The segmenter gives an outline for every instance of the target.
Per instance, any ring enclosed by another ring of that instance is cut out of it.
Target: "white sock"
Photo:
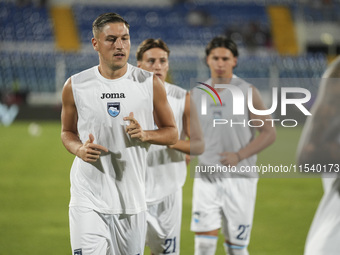
[[[201,235],[195,235],[195,255],[214,255],[216,250],[217,242],[218,238],[217,236]]]
[[[247,249],[247,246],[243,246],[233,245],[225,243],[224,242],[224,247],[227,255],[249,255],[249,253]]]

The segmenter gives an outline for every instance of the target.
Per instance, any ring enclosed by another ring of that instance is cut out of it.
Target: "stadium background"
[[[223,34],[229,36],[236,41],[240,49],[240,58],[235,73],[246,79],[263,79],[267,81],[256,84],[266,101],[272,87],[278,79],[293,78],[300,80],[319,79],[327,65],[340,52],[339,2],[334,0],[266,0],[259,1],[243,0],[238,1],[206,0],[188,1],[172,0],[134,0],[130,1],[98,0],[94,2],[89,0],[37,1],[21,0],[0,1],[0,7],[0,182],[0,255],[17,254],[70,254],[67,210],[69,195],[69,171],[73,157],[62,147],[60,140],[60,93],[66,78],[75,73],[98,63],[98,58],[90,43],[92,22],[99,14],[110,11],[119,13],[130,23],[131,45],[130,63],[135,64],[135,52],[139,43],[148,37],[161,38],[171,47],[169,80],[189,90],[192,77],[198,80],[206,78],[209,74],[203,60],[205,45],[213,36]],[[322,192],[319,176],[303,176],[303,178],[264,178],[259,181],[257,203],[250,247],[251,254],[302,254],[307,232]],[[295,163],[295,151],[301,130],[301,126],[291,129],[278,128],[278,139],[272,147],[259,155],[259,163],[277,165]],[[193,254],[193,235],[189,230],[191,207],[192,179],[189,174],[184,189],[183,221],[181,242],[182,254]],[[314,86],[309,88],[315,98],[317,86],[311,82]],[[220,244],[216,254],[224,254]]]

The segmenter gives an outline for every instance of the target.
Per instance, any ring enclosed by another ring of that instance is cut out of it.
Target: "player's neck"
[[[214,87],[215,87],[216,84],[230,84],[232,77],[232,76],[230,77],[211,77],[211,86]],[[219,88],[215,90],[220,91],[224,90],[225,89]]]
[[[103,65],[99,65],[98,68],[99,71],[102,76],[107,79],[117,79],[123,76],[127,71],[127,62],[123,67],[115,69],[110,68]]]

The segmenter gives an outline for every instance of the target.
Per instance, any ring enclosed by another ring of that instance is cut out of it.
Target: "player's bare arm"
[[[272,119],[272,115],[256,115],[250,112],[250,119],[255,120],[253,119],[258,119],[262,120],[263,126],[256,128],[259,133],[247,146],[241,149],[238,153],[241,159],[247,158],[260,152],[266,148],[274,142],[276,138],[276,130],[274,125],[270,122],[264,120],[268,119]],[[253,104],[255,109],[262,110],[267,110],[263,103],[261,96],[258,90],[252,85]],[[255,126],[257,125],[254,120]]]
[[[153,101],[154,111],[153,113],[155,122],[158,127],[158,130],[143,130],[138,122],[138,116],[134,119],[133,113],[123,119],[131,122],[126,128],[127,133],[133,138],[136,138],[144,142],[148,142],[152,144],[165,145],[171,145],[176,143],[178,139],[178,132],[175,120],[170,106],[167,100],[166,94],[163,83],[158,77],[154,75],[153,78]]]
[[[81,158],[86,162],[95,162],[99,157],[102,151],[108,152],[108,149],[103,146],[95,144],[93,142],[95,138],[92,134],[89,134],[89,139],[83,144],[79,138],[78,133],[77,127],[77,123],[78,117],[73,95],[71,79],[68,79],[65,84],[63,89],[62,96],[62,104],[61,121],[62,125],[61,134],[61,139],[66,149],[71,153]]]
[[[331,72],[326,74],[322,82],[319,92],[320,96],[311,110],[312,116],[308,118],[303,131],[301,140],[298,147],[298,164],[303,164],[307,163],[312,164],[322,164],[326,165],[331,164],[339,164],[340,146],[340,103],[338,99],[340,95],[340,85],[339,78],[328,79],[327,75],[335,76],[336,70],[331,70]],[[338,73],[336,77],[340,77]]]
[[[276,138],[276,130],[273,126],[271,122],[266,121],[264,120],[273,118],[269,115],[256,115],[250,112],[249,113],[249,119],[253,119],[254,126],[260,126],[256,128],[259,133],[248,145],[241,149],[237,152],[225,152],[221,153],[221,163],[225,165],[229,165],[234,166],[244,159],[249,157],[258,153],[266,148],[274,142]],[[252,87],[253,105],[255,109],[262,110],[266,110],[266,107],[264,105],[259,92],[253,85]],[[255,120],[262,120],[262,123],[257,123]],[[261,126],[263,122],[264,124]]]
[[[200,125],[196,108],[192,99],[189,92],[186,94],[185,107],[183,117],[183,129],[186,136],[190,140],[178,140],[176,144],[169,146],[169,147],[190,155],[201,155],[204,151],[204,141],[202,131]]]

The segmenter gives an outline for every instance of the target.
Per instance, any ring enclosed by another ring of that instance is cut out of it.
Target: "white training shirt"
[[[223,152],[237,152],[248,144],[253,138],[254,134],[254,130],[248,126],[249,115],[248,113],[247,98],[248,88],[252,85],[234,75],[233,74],[230,84],[234,85],[241,89],[244,96],[244,103],[245,115],[233,115],[233,98],[231,93],[228,89],[224,89],[218,93],[222,102],[222,107],[219,101],[220,100],[216,99],[217,105],[207,93],[196,88],[193,89],[192,93],[192,97],[195,102],[202,129],[204,135],[205,147],[204,153],[198,156],[200,166],[201,165],[210,166],[222,166],[220,161],[221,157],[219,154]],[[254,155],[241,161],[236,167],[238,172],[241,166],[255,166],[257,157],[258,156]],[[207,114],[203,115],[201,111],[201,101],[202,95],[207,96]],[[228,124],[221,124],[213,126],[213,119],[220,119],[227,120]],[[227,177],[229,172],[223,172],[220,174],[214,172],[214,176],[218,176]],[[240,175],[252,176],[254,177],[259,176],[255,173],[247,173],[244,172]],[[206,84],[211,85],[211,78],[206,82]],[[207,90],[211,90],[203,86],[199,86],[204,88]],[[213,96],[217,99],[216,95]]]
[[[148,156],[148,168],[146,174],[146,198],[148,204],[153,204],[158,202],[165,197],[173,193],[174,193],[184,185],[186,177],[186,171],[185,154],[177,150],[171,149],[166,146],[152,144],[150,148]],[[172,109],[178,130],[179,135],[179,139],[185,139],[183,128],[183,116],[187,91],[177,86],[164,82],[168,101]]]
[[[147,152],[149,147],[149,143],[143,143],[136,139],[131,139],[124,129],[130,122],[122,120],[132,112],[144,131],[153,129],[153,74],[128,64],[127,71],[122,77],[112,80],[104,78],[98,70],[98,66],[90,68],[71,77],[73,94],[78,114],[78,130],[81,141],[85,143],[89,138],[91,132],[95,137],[94,143],[102,145],[109,149],[109,153],[102,152],[99,160],[95,163],[87,163],[76,156],[71,169],[71,197],[70,206],[81,206],[91,208],[101,213],[112,214],[136,214],[146,209],[145,192],[145,176]]]
[[[304,255],[332,255],[339,254],[340,248],[339,239],[340,241],[340,234],[339,230],[340,226],[340,219],[339,215],[340,207],[340,200],[339,196],[340,184],[340,179],[335,176],[331,175],[325,175],[322,179],[323,183],[324,193],[322,198],[319,204],[308,233],[304,251]]]

